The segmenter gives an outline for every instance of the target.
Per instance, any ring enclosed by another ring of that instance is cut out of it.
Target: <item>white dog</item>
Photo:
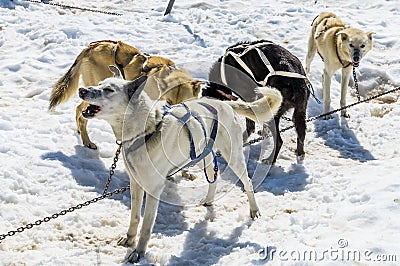
[[[338,69],[342,68],[341,87],[341,94],[340,107],[346,106],[346,100],[347,88],[349,83],[352,67],[358,67],[361,60],[372,48],[372,36],[373,32],[364,32],[358,29],[348,26],[333,13],[322,13],[315,18],[312,24],[312,28],[308,43],[308,51],[306,59],[306,73],[310,72],[310,66],[316,52],[319,54],[324,62],[323,83],[324,112],[329,112],[330,108],[330,92],[331,78]],[[341,115],[345,117],[349,117],[345,110],[341,110]]]
[[[255,199],[252,185],[248,176],[242,148],[243,143],[241,129],[235,112],[259,122],[268,122],[278,110],[282,100],[281,94],[277,90],[270,88],[263,88],[259,91],[264,97],[252,103],[228,102],[205,98],[188,101],[171,109],[169,115],[163,115],[163,109],[150,99],[144,90],[146,77],[142,77],[132,81],[128,81],[115,78],[108,78],[95,87],[86,87],[79,90],[80,97],[91,105],[87,112],[82,113],[87,118],[98,118],[106,120],[112,127],[117,139],[123,140],[123,151],[125,164],[131,180],[131,220],[126,238],[121,239],[118,244],[126,246],[135,246],[143,195],[146,190],[146,198],[143,224],[141,230],[139,240],[134,251],[128,257],[129,262],[136,262],[144,256],[154,223],[159,203],[159,199],[165,185],[166,177],[188,163],[191,150],[191,142],[188,136],[189,131],[195,144],[196,154],[201,153],[206,145],[206,140],[203,129],[208,137],[212,134],[216,122],[218,125],[213,150],[219,150],[232,170],[241,180],[248,197],[250,208],[250,217],[254,219],[260,214]],[[206,172],[208,176],[214,176],[213,165],[209,163],[213,157],[210,152],[205,158],[207,162]],[[204,203],[211,203],[214,198],[216,184],[211,184]],[[187,128],[182,126],[182,121],[176,118],[191,117],[185,120]],[[204,164],[199,163],[200,168]]]

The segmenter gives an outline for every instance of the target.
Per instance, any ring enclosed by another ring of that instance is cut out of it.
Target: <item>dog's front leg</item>
[[[131,215],[130,224],[128,229],[127,236],[122,238],[118,241],[118,245],[127,247],[131,247],[135,245],[135,243],[137,232],[138,225],[140,221],[141,208],[144,192],[141,186],[135,181],[133,177],[131,177],[130,187],[131,197]]]
[[[162,190],[158,191],[152,195],[148,193],[146,193],[145,209],[143,221],[139,239],[138,244],[135,250],[130,254],[128,258],[128,262],[135,263],[139,261],[145,254],[147,247],[148,242],[150,239],[155,220],[159,203],[159,198],[161,194]]]
[[[342,69],[341,88],[341,94],[340,107],[342,107],[346,106],[346,100],[347,90],[349,83],[351,72],[351,66],[349,66],[347,67]],[[342,110],[341,112],[341,116],[349,118],[350,117],[346,110]]]
[[[323,77],[322,75],[323,86],[323,90],[324,108],[324,113],[326,113],[330,111],[330,106],[331,102],[330,95],[331,77],[330,72],[329,74],[326,68],[324,68]],[[330,119],[331,117],[331,115],[329,115],[324,118],[326,119]]]

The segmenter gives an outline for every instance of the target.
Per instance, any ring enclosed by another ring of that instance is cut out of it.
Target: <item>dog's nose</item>
[[[84,88],[79,88],[79,97],[82,98],[88,93],[88,90]]]
[[[355,49],[353,56],[353,61],[358,62],[360,61],[360,51],[357,49]]]

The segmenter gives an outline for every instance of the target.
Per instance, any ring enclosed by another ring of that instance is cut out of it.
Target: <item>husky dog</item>
[[[172,61],[166,58],[155,56],[150,56],[142,53],[137,49],[120,41],[98,41],[92,43],[79,54],[71,67],[58,81],[51,92],[49,110],[53,109],[58,105],[66,101],[70,98],[77,92],[79,83],[80,75],[85,86],[95,86],[101,81],[113,75],[109,69],[109,65],[117,65],[120,70],[123,77],[128,80],[133,80],[143,75],[150,76],[156,74],[160,70],[175,65]],[[197,98],[199,91],[196,86],[180,86],[179,91],[169,90],[160,95],[160,91],[154,86],[148,86],[149,89],[155,88],[155,91],[147,91],[149,96],[155,100],[161,98],[165,100],[170,104],[175,104],[193,97]],[[76,107],[76,120],[77,128],[82,140],[83,145],[95,150],[98,147],[90,140],[87,129],[87,121],[82,115],[82,111],[88,107],[87,103],[83,102]]]
[[[279,130],[280,119],[289,109],[294,108],[292,119],[293,118],[297,135],[297,146],[296,155],[300,157],[304,157],[304,143],[306,132],[306,111],[310,92],[307,86],[308,80],[302,65],[299,59],[285,48],[270,41],[264,40],[260,40],[252,42],[240,42],[227,48],[224,56],[220,57],[211,67],[209,73],[209,85],[202,91],[202,95],[224,100],[235,100],[238,98],[231,94],[232,92],[239,96],[243,101],[251,101],[257,98],[253,88],[260,86],[270,86],[276,88],[281,92],[283,99],[281,106],[270,126],[274,126],[276,130],[275,150],[268,159],[264,159],[263,162],[275,164],[277,158],[283,142]],[[254,131],[255,126],[253,121],[246,120],[248,136]]]
[[[248,176],[242,148],[243,140],[240,126],[236,113],[260,122],[270,120],[279,108],[282,98],[280,92],[271,88],[261,88],[260,93],[264,96],[260,99],[251,103],[235,102],[223,102],[215,99],[203,98],[188,101],[183,105],[174,106],[170,111],[172,115],[163,115],[163,109],[150,99],[145,90],[147,77],[143,76],[133,81],[127,81],[122,79],[110,78],[100,82],[98,86],[79,88],[79,97],[94,107],[83,113],[86,118],[97,118],[106,120],[112,127],[118,139],[122,140],[125,166],[130,176],[131,187],[131,220],[126,238],[119,239],[119,245],[136,247],[134,251],[128,257],[129,262],[136,262],[144,256],[154,223],[159,203],[159,199],[165,185],[166,177],[171,173],[184,166],[190,161],[191,145],[191,139],[198,144],[195,148],[197,153],[206,146],[206,139],[205,135],[210,136],[214,131],[215,137],[212,149],[219,150],[224,157],[229,166],[242,182],[250,204],[250,217],[254,219],[259,216],[259,210],[255,198],[251,182]],[[136,246],[136,239],[144,191],[146,191],[145,211],[139,239]],[[212,203],[217,184],[212,183],[209,187],[205,203]],[[195,113],[197,118],[184,120],[187,127],[183,127],[182,122],[176,117],[186,117]],[[207,163],[205,171],[211,177],[214,173],[214,166]],[[212,158],[211,152],[204,158],[209,162]],[[215,123],[220,123],[215,132]],[[203,168],[203,163],[198,163],[199,167]]]
[[[308,51],[306,59],[306,72],[309,73],[311,63],[317,51],[324,63],[324,69],[322,79],[323,86],[324,112],[329,112],[330,108],[330,92],[331,78],[338,69],[342,68],[341,85],[341,94],[340,107],[346,106],[346,95],[352,68],[358,67],[362,58],[372,49],[372,36],[375,32],[364,32],[358,29],[346,25],[342,20],[332,13],[321,13],[313,21],[308,43]],[[346,117],[350,117],[345,110],[341,110],[341,116]]]

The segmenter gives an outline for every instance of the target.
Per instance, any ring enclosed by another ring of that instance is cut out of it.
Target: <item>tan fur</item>
[[[249,102],[227,101],[226,103],[231,106],[236,113],[257,122],[266,122],[272,119],[277,112],[280,107],[282,101],[282,97],[281,93],[277,90],[270,87],[262,87],[258,88],[258,92],[264,96],[262,98],[253,102]],[[267,109],[270,112],[266,112]]]
[[[159,72],[155,75],[155,80],[157,83],[158,88],[160,92],[160,99],[166,100],[168,105],[174,105],[186,100],[194,98],[198,98],[198,93],[199,95],[201,85],[203,82],[193,79],[191,75],[183,68],[179,68],[169,69],[165,68]]]
[[[65,102],[76,94],[78,89],[80,77],[82,77],[82,81],[85,86],[96,86],[101,81],[113,75],[109,69],[109,65],[117,65],[123,72],[126,79],[133,80],[142,75],[153,75],[163,68],[174,66],[174,63],[169,59],[157,56],[151,56],[143,54],[136,48],[122,42],[101,41],[92,43],[79,54],[73,64],[69,69],[58,81],[53,88],[50,98],[49,110],[53,110],[58,105]],[[83,145],[93,149],[97,148],[95,144],[90,140],[87,130],[87,123],[86,119],[82,117],[82,112],[89,106],[85,103],[80,103],[76,109],[76,120],[77,128],[82,140]],[[177,96],[172,93],[165,96],[166,100],[176,103],[189,98],[197,97],[198,92],[189,91],[179,95],[179,99],[174,97]],[[161,96],[156,86],[149,86],[148,89],[155,89],[152,91],[147,91],[149,95],[152,99],[157,99]],[[188,85],[185,89],[192,89]]]
[[[373,32],[364,32],[356,28],[348,26],[333,13],[322,13],[314,19],[308,43],[308,51],[306,59],[306,73],[310,72],[311,63],[317,51],[324,62],[323,82],[324,112],[329,112],[330,108],[330,88],[332,76],[338,69],[342,69],[341,86],[341,94],[340,107],[346,106],[346,99],[347,89],[350,78],[352,67],[357,67],[362,59],[372,48],[372,36]],[[349,117],[345,109],[341,113],[342,116]]]

